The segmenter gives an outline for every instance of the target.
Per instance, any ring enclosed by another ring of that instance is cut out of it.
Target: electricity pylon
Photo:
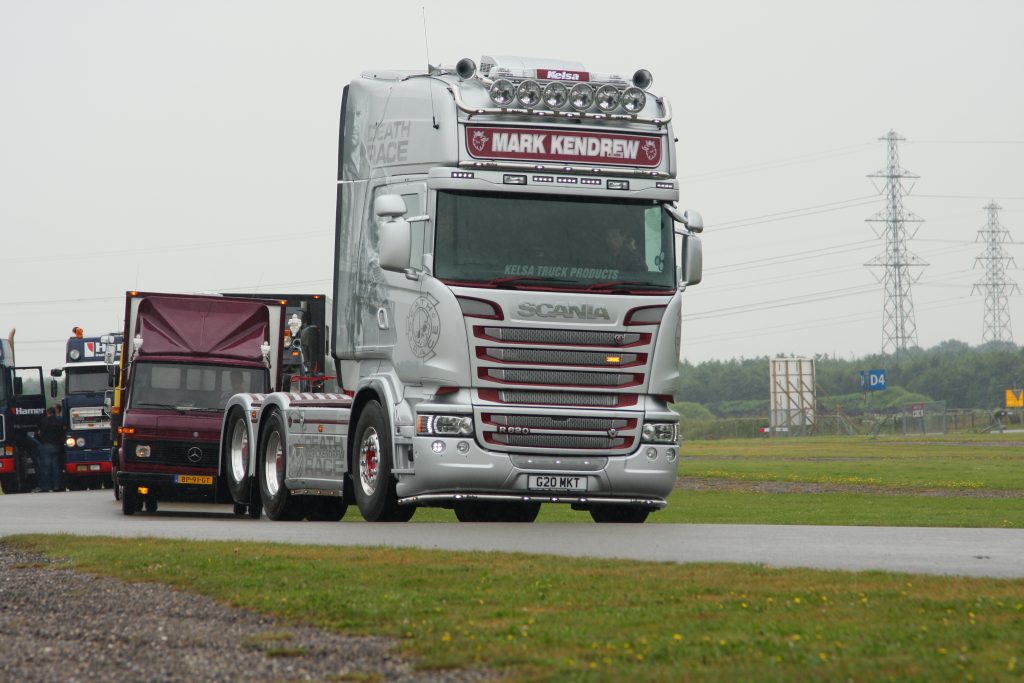
[[[910,193],[914,183],[904,189],[903,179],[916,180],[919,176],[900,167],[897,142],[906,140],[891,129],[880,141],[887,141],[887,167],[866,177],[885,181],[879,191],[887,200],[887,206],[866,221],[879,226],[872,226],[877,236],[885,239],[885,251],[864,265],[870,268],[882,268],[882,273],[875,278],[884,285],[882,353],[892,353],[898,356],[899,352],[917,346],[917,334],[911,286],[920,276],[920,271],[915,275],[910,269],[929,265],[908,250],[907,241],[915,235],[923,219],[904,209],[902,198]]]
[[[1018,285],[1006,276],[1007,269],[1016,267],[1014,260],[1007,252],[1003,245],[1011,240],[1009,232],[999,224],[998,213],[1002,207],[993,201],[984,207],[988,214],[987,225],[979,230],[976,241],[985,243],[985,249],[982,255],[976,258],[975,269],[980,263],[984,269],[984,278],[973,285],[972,294],[980,291],[985,296],[985,305],[982,341],[1013,341],[1008,298],[1012,294],[1021,292]]]

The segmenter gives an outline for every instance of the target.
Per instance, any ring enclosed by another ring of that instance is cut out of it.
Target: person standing
[[[38,439],[40,444],[37,467],[38,488],[44,492],[57,490],[59,483],[59,476],[58,461],[60,449],[65,439],[65,432],[62,422],[56,415],[56,410],[51,406],[47,411],[41,425]]]

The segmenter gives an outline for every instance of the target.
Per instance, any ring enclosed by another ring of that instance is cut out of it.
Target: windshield
[[[84,393],[103,393],[109,386],[109,376],[106,367],[94,367],[90,368],[66,368],[65,394]]]
[[[231,396],[237,393],[266,393],[268,385],[268,375],[265,369],[169,363],[151,363],[141,362],[134,369],[129,407],[168,408],[202,410],[222,410]]]
[[[598,288],[620,285],[628,289],[670,289],[675,287],[674,228],[672,220],[660,203],[652,200],[627,200],[605,197],[577,197],[465,192],[438,192],[435,228],[435,276],[441,279],[477,283]]]

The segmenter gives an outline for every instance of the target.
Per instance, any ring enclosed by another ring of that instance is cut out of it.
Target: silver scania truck
[[[342,392],[330,394],[239,394],[229,401],[221,434],[226,476],[237,503],[275,519],[340,519],[353,500],[368,521],[407,521],[419,506],[451,507],[460,521],[534,521],[542,503],[567,504],[601,522],[641,522],[665,504],[678,475],[678,417],[670,408],[678,377],[681,293],[701,280],[700,215],[680,209],[670,103],[651,92],[652,75],[642,68],[631,77],[591,72],[575,61],[488,56],[421,71],[367,71],[348,85],[342,95],[336,222],[332,352]]]

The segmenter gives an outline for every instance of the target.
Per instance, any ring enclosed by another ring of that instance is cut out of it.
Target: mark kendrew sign
[[[466,147],[472,158],[534,162],[553,162],[573,164],[615,165],[654,168],[662,163],[662,139],[658,136],[617,134],[579,131],[570,132],[548,129],[466,126]]]

